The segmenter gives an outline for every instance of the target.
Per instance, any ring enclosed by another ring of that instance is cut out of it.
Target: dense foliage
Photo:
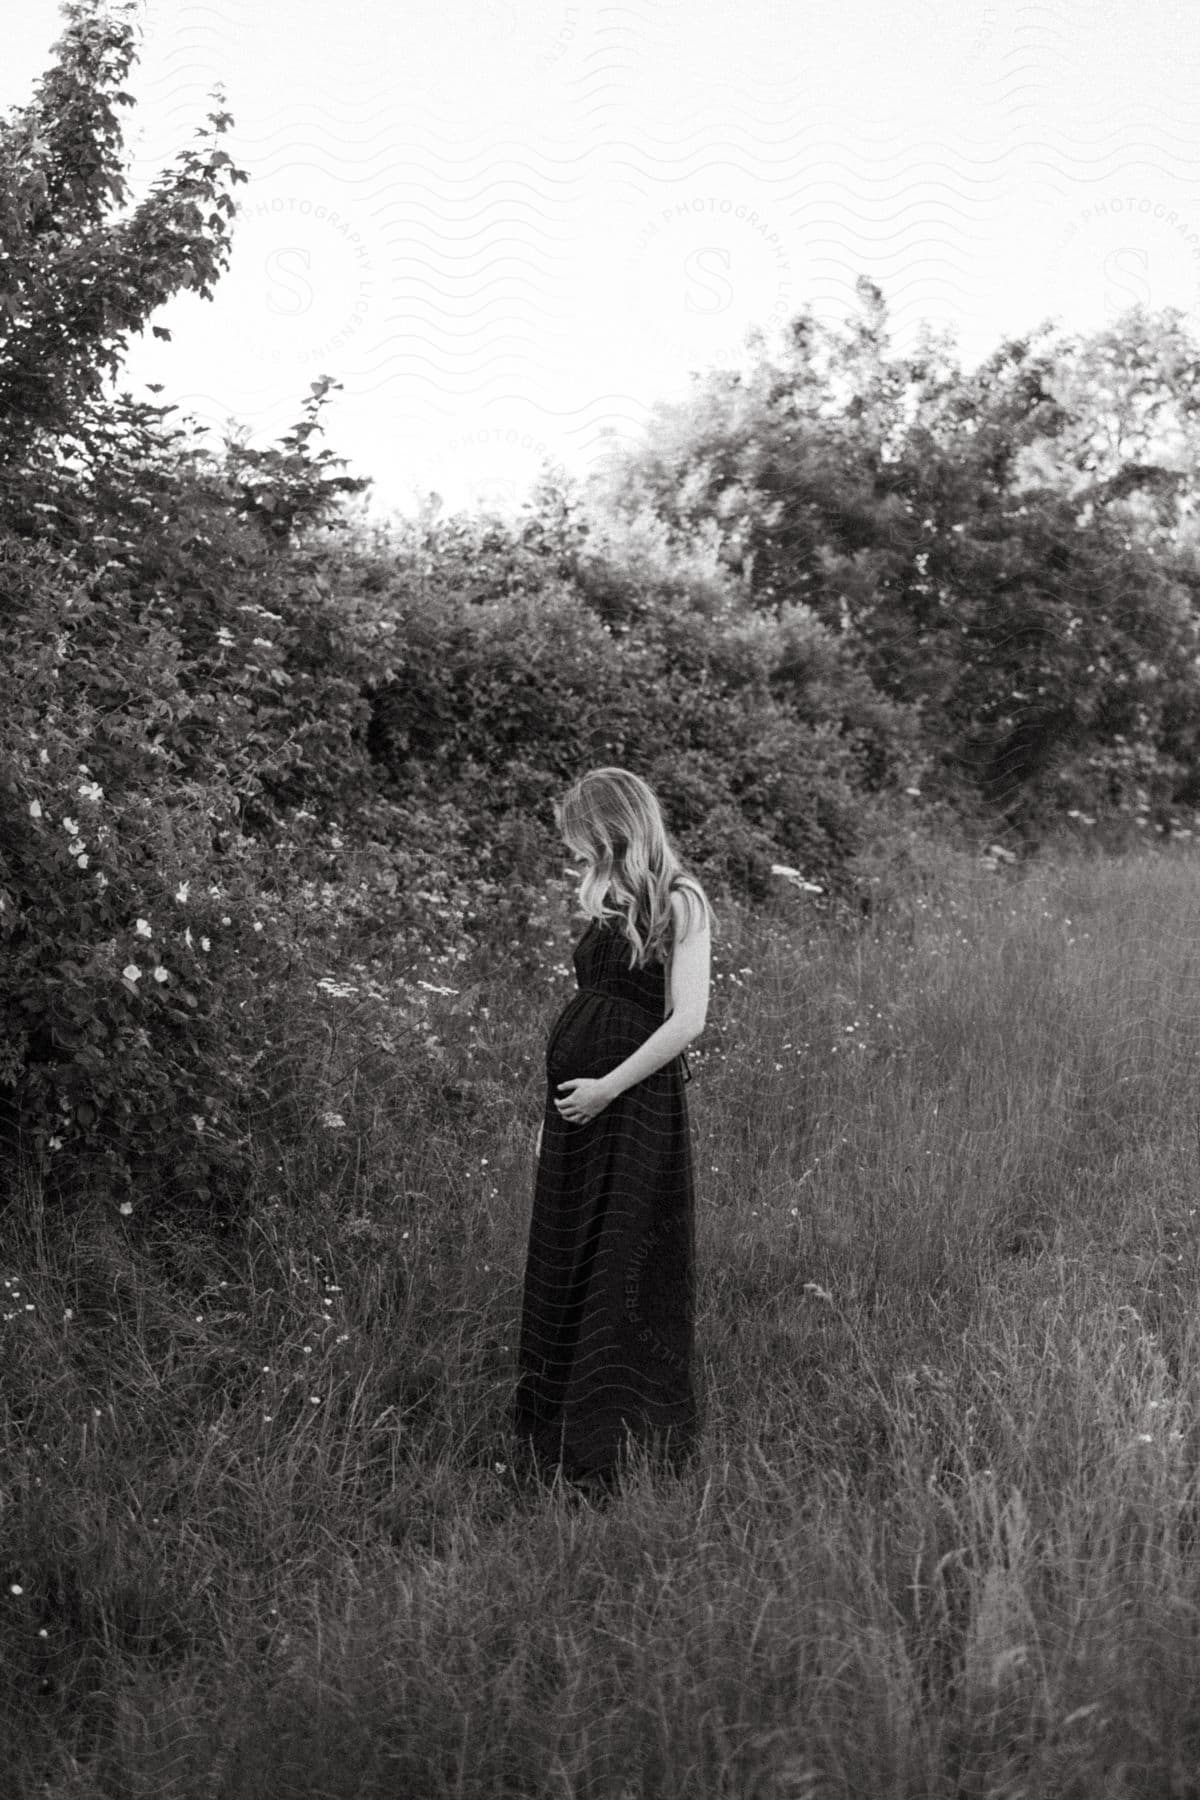
[[[911,359],[889,359],[882,297],[864,284],[865,316],[842,341],[797,318],[786,357],[704,383],[586,493],[549,468],[516,522],[438,514],[358,529],[346,503],[369,486],[319,442],[332,376],[313,381],[292,432],[265,450],[234,431],[217,452],[171,407],[114,390],[129,337],[184,288],[209,298],[232,250],[230,189],[245,177],[221,148],[223,110],[136,207],[128,208],[118,113],[134,52],[131,8],[70,0],[54,68],[0,131],[0,620],[8,707],[0,721],[0,1148],[8,1167],[32,1155],[58,1193],[182,1197],[227,1210],[243,1197],[242,1151],[282,1103],[290,1043],[320,1037],[322,990],[345,964],[461,957],[499,937],[530,964],[562,892],[552,798],[588,763],[627,763],[653,781],[684,853],[715,890],[763,901],[777,864],[797,871],[841,917],[877,903],[881,845],[916,854],[920,834],[1032,838],[1064,819],[1174,822],[1197,799],[1196,546],[1179,469],[1157,457],[1153,430],[1166,389],[1188,442],[1197,362],[1177,324],[1134,317],[1087,347],[1012,343],[969,378],[932,342]],[[1123,424],[1107,441],[1085,428],[1088,404]]]
[[[717,533],[722,558],[743,577],[751,605],[768,611],[799,600],[855,644],[877,689],[921,709],[942,792],[984,801],[1007,826],[1028,837],[1072,814],[1168,817],[1195,802],[1198,542],[1190,507],[1200,355],[1175,312],[1155,320],[1138,309],[1084,345],[1054,337],[1047,327],[1005,345],[968,377],[929,333],[910,357],[889,357],[886,309],[877,288],[860,280],[862,315],[843,336],[822,332],[802,312],[781,355],[700,382],[689,400],[659,407],[645,446],[613,461],[599,491],[631,515],[648,512],[681,536],[702,525]]]

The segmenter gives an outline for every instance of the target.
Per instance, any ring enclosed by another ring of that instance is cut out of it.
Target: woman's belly
[[[628,1001],[591,990],[580,990],[568,1001],[552,1025],[547,1041],[546,1056],[547,1080],[552,1084],[574,1078],[598,1079],[616,1067],[641,1046],[657,1028],[658,1023],[648,1011]]]

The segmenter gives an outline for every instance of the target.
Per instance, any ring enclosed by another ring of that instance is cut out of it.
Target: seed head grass
[[[3,1216],[0,1762],[10,1794],[200,1800],[518,1800],[795,1800],[1188,1794],[1200,1762],[1200,1414],[1197,862],[1184,851],[982,868],[959,858],[850,927],[816,921],[799,889],[758,913],[722,906],[709,1023],[691,1055],[699,1275],[695,1354],[704,1434],[682,1475],[634,1451],[608,1504],[533,1481],[508,1436],[546,1028],[571,990],[568,908],[543,945],[544,980],[499,942],[452,968],[322,970],[330,1029],[298,1033],[279,1067],[279,1102],[256,1132],[245,1229],[205,1239],[140,1194],[132,1218],[101,1202],[60,1226],[31,1175]]]

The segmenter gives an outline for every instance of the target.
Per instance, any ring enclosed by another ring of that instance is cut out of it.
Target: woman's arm
[[[669,986],[672,1008],[670,1015],[634,1053],[600,1080],[611,1099],[652,1074],[679,1055],[705,1027],[710,986],[711,934],[702,913],[698,924],[687,930],[687,903],[679,892],[672,895],[674,922],[674,947],[669,970]]]

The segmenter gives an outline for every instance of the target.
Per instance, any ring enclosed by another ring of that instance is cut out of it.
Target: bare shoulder
[[[671,903],[675,942],[679,942],[698,934],[708,933],[708,911],[702,889],[693,878],[680,875],[672,885]]]

